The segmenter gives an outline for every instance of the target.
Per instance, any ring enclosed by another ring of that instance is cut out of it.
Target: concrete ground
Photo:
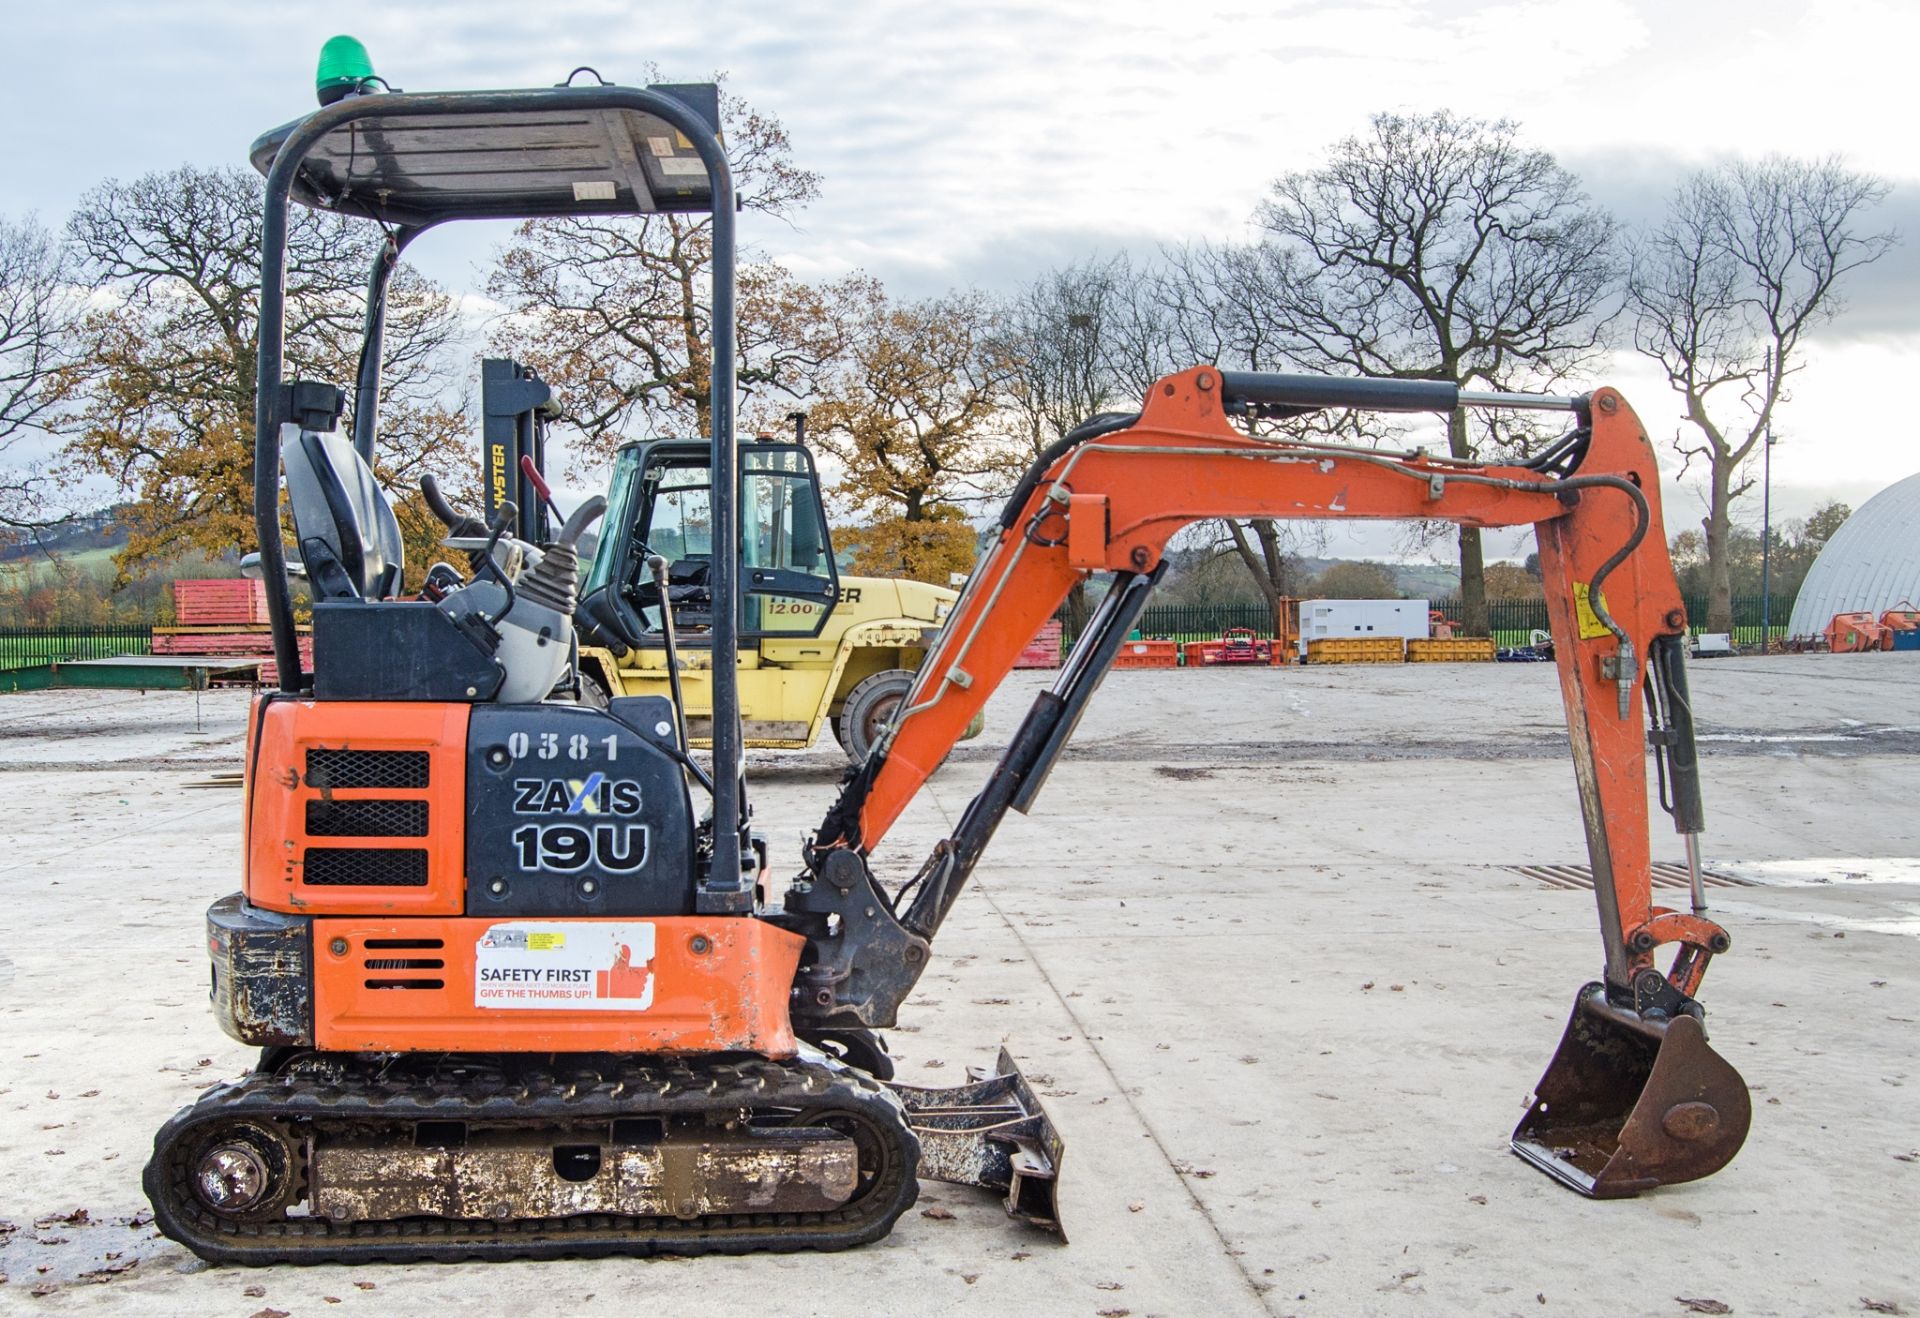
[[[1749,1079],[1757,1114],[1746,1150],[1717,1177],[1620,1202],[1583,1201],[1512,1157],[1506,1138],[1600,952],[1590,895],[1545,887],[1506,866],[1585,861],[1550,665],[1115,673],[1030,817],[1011,816],[948,927],[894,1043],[905,1080],[947,1084],[1006,1042],[1039,1086],[1068,1145],[1061,1196],[1070,1246],[1009,1223],[986,1195],[933,1184],[888,1240],[854,1254],[707,1260],[249,1270],[209,1267],[152,1232],[138,1180],[154,1128],[211,1082],[242,1072],[251,1055],[219,1034],[206,1008],[201,910],[238,883],[239,792],[203,782],[240,766],[244,697],[49,693],[0,700],[0,847],[0,1312],[297,1315],[492,1310],[546,1313],[1452,1314],[1919,1313],[1920,1039],[1920,656],[1727,659],[1693,669],[1704,734],[1711,868],[1755,884],[1712,893],[1736,949],[1716,962],[1705,989],[1715,1044]],[[995,698],[988,737],[964,747],[915,803],[875,860],[902,878],[957,816],[1046,674],[1021,673]],[[755,755],[752,799],[780,857],[790,859],[835,790],[836,754]],[[1655,855],[1681,857],[1661,820]]]

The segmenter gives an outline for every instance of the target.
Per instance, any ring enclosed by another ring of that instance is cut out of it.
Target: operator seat
[[[283,446],[286,482],[299,553],[316,600],[378,600],[391,597],[400,580],[405,555],[397,518],[370,468],[347,438],[337,432],[325,433],[286,426]]]

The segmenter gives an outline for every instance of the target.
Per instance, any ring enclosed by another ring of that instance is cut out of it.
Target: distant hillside
[[[40,535],[37,543],[30,539],[0,547],[0,627],[79,627],[164,624],[173,621],[170,583],[177,578],[233,577],[240,576],[237,553],[214,558],[196,552],[154,569],[116,589],[115,553],[127,544],[117,508],[93,512]]]
[[[1459,592],[1459,576],[1457,567],[1431,564],[1390,564],[1384,564],[1393,574],[1396,584],[1406,596],[1434,600],[1456,597]]]
[[[18,540],[0,543],[0,564],[31,558],[45,558],[50,555],[76,563],[93,551],[106,551],[107,556],[127,543],[127,534],[121,524],[122,507],[116,506],[80,515],[64,523],[33,535],[22,535]]]

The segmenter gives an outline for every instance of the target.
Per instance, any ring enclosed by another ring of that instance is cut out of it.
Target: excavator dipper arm
[[[1515,1151],[1586,1194],[1615,1195],[1709,1174],[1736,1153],[1748,1120],[1745,1084],[1706,1044],[1696,993],[1711,957],[1730,948],[1727,933],[1702,915],[1695,838],[1704,825],[1684,668],[1686,614],[1662,536],[1655,456],[1632,409],[1610,388],[1577,400],[1460,394],[1451,384],[1234,373],[1201,366],[1155,382],[1138,417],[1096,418],[1044,453],[1008,501],[997,530],[893,723],[829,811],[787,900],[788,917],[810,937],[793,993],[795,1023],[803,1028],[884,1027],[928,961],[932,939],[1007,808],[1027,810],[1161,574],[1168,540],[1188,523],[1209,518],[1405,519],[1535,528],[1602,928],[1604,979],[1582,990],[1560,1052],[1536,1089],[1540,1098],[1515,1136]],[[1111,573],[1110,587],[1051,688],[1039,696],[983,790],[905,888],[886,894],[865,860],[1078,580]],[[1432,456],[1262,438],[1232,424],[1234,414],[1289,415],[1331,406],[1380,411],[1450,411],[1459,405],[1559,407],[1574,413],[1573,431],[1525,465],[1483,465]],[[1697,876],[1691,912],[1652,905],[1646,751],[1653,744],[1662,794]],[[1678,951],[1666,972],[1653,959],[1668,943]]]

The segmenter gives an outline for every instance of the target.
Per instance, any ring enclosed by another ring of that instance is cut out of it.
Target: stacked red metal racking
[[[154,628],[152,652],[167,655],[269,656],[259,669],[261,682],[277,681],[277,668],[272,659],[273,643],[267,615],[264,582],[243,579],[178,580],[172,583],[175,606],[175,626]],[[312,637],[304,629],[297,639],[304,664],[312,665]]]
[[[175,620],[177,625],[199,627],[235,624],[244,627],[265,626],[268,621],[264,581],[241,579],[176,580],[172,585],[175,607]]]
[[[1055,618],[1045,624],[1023,650],[1013,666],[1017,669],[1051,669],[1060,667],[1063,627],[1061,621]]]

